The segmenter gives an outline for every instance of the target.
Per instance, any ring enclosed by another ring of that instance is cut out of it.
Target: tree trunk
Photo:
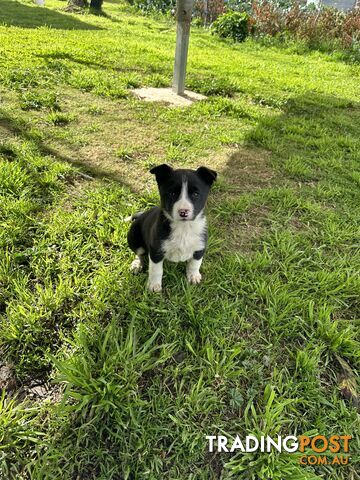
[[[102,6],[103,2],[103,0],[91,0],[90,7],[91,10],[100,11],[101,11]]]

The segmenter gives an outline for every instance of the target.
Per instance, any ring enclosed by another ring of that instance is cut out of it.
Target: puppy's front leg
[[[163,258],[159,259],[159,256],[152,256],[150,253],[149,258],[149,268],[148,287],[149,291],[154,292],[160,292],[162,289],[163,264]]]
[[[187,278],[189,283],[196,284],[200,283],[202,277],[200,273],[200,267],[202,262],[204,251],[205,250],[201,250],[201,251],[194,252],[193,256],[194,257],[189,260],[188,259],[186,274],[187,272]]]

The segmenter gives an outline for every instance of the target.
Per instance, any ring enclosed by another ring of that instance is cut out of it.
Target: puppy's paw
[[[199,284],[201,281],[202,277],[200,273],[199,272],[197,273],[192,273],[187,275],[188,282],[191,284]]]
[[[162,287],[160,283],[148,283],[148,290],[151,292],[160,292],[162,291]]]
[[[135,258],[137,259],[134,259],[132,263],[131,262],[130,270],[133,274],[137,274],[141,272],[143,270],[143,266],[142,263],[139,258]]]

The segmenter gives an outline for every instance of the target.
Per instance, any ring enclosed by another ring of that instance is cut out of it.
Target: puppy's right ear
[[[154,174],[158,183],[163,181],[164,180],[170,175],[173,170],[172,167],[166,164],[164,164],[154,167],[150,170],[150,173]]]

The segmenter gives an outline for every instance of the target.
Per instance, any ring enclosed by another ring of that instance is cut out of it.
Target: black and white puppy
[[[187,278],[190,283],[196,284],[201,281],[200,269],[207,242],[207,225],[204,210],[206,202],[211,186],[216,179],[217,173],[210,169],[202,166],[196,170],[184,169],[175,169],[165,164],[151,168],[150,173],[155,174],[160,194],[161,204],[146,211],[138,213],[132,216],[132,224],[128,234],[128,245],[137,255],[130,268],[136,273],[143,269],[145,255],[149,257],[149,270],[148,287],[150,291],[159,292],[162,288],[163,265],[164,259],[174,262],[187,262]]]

